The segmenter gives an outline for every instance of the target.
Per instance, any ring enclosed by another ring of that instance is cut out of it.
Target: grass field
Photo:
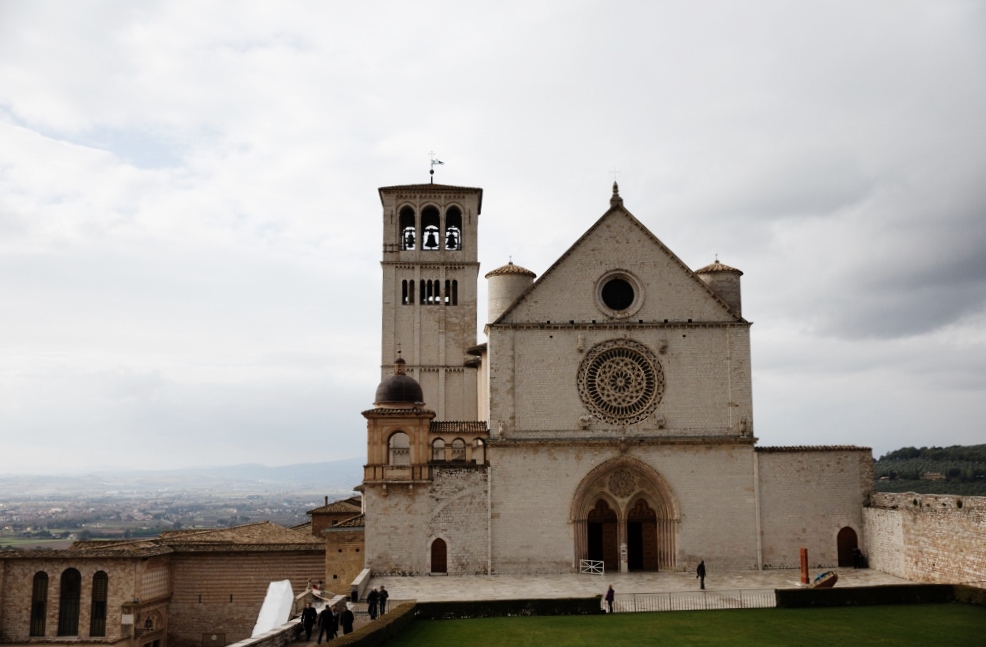
[[[952,604],[948,605],[884,606],[820,609],[769,609],[625,614],[586,616],[501,618],[445,621],[418,621],[406,632],[387,646],[397,647],[480,647],[506,645],[513,647],[564,647],[587,646],[624,647],[646,645],[676,646],[785,647],[915,646],[983,647],[986,643],[986,609],[969,605]]]

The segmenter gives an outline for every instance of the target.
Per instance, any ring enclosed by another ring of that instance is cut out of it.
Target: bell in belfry
[[[433,231],[428,231],[426,235],[425,242],[423,247],[429,249],[433,249],[438,247],[438,243],[436,233]]]

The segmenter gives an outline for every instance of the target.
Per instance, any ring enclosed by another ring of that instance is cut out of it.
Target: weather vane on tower
[[[442,165],[445,163],[435,157],[435,153],[432,151],[429,152],[431,169],[430,170],[430,180],[433,184],[434,168],[437,165]]]

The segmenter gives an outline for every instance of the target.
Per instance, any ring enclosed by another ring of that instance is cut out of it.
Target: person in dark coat
[[[700,579],[700,589],[705,590],[704,581],[706,575],[706,568],[703,559],[698,566],[696,571],[697,575],[697,579]]]
[[[344,635],[353,632],[354,615],[348,604],[344,610],[340,615],[340,623],[342,627]]]
[[[301,615],[301,623],[305,631],[306,637],[306,642],[310,640],[311,634],[317,618],[317,611],[313,608],[311,603],[307,603],[307,604]]]
[[[320,630],[318,636],[317,643],[321,645],[323,634],[327,641],[333,639],[336,633],[334,628],[335,620],[333,611],[327,604],[318,617],[318,624]]]
[[[387,602],[389,597],[389,593],[384,586],[381,586],[379,592],[379,611],[380,615],[386,614]]]
[[[377,617],[377,613],[379,598],[379,593],[375,586],[367,596],[368,612],[370,619],[373,620]]]
[[[613,614],[614,608],[615,592],[612,585],[610,585],[607,592],[605,596],[605,600],[608,606],[608,612]]]

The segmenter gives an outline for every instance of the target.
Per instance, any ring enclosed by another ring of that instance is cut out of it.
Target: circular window
[[[577,378],[580,397],[585,405],[597,418],[613,424],[633,424],[644,420],[655,411],[662,398],[665,385],[663,370],[655,355],[644,345],[632,340],[612,340],[593,346],[580,365]]]
[[[641,306],[643,302],[642,287],[628,272],[620,270],[607,273],[596,282],[596,289],[597,305],[606,315],[617,318],[627,317],[635,313]]]
[[[635,293],[633,287],[629,282],[622,278],[617,277],[609,280],[603,286],[601,294],[604,304],[611,309],[615,311],[620,311],[625,310],[633,304]]]

